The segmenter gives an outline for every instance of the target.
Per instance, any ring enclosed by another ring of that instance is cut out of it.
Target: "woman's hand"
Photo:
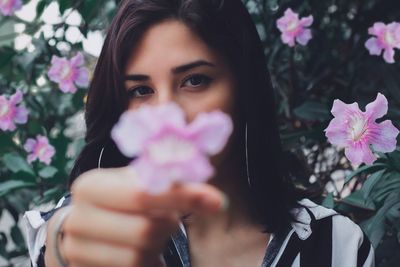
[[[178,230],[180,216],[192,212],[206,214],[218,213],[223,205],[223,193],[208,184],[186,185],[176,185],[168,191],[159,195],[151,195],[139,190],[135,185],[135,180],[139,179],[129,167],[110,169],[98,169],[89,171],[79,176],[72,186],[72,209],[64,224],[64,238],[61,245],[61,252],[71,267],[129,267],[138,266],[155,267],[163,266],[160,256],[164,249],[171,234]]]

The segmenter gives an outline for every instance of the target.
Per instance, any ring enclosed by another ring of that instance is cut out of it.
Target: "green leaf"
[[[384,163],[376,163],[372,165],[365,165],[359,168],[348,175],[345,180],[345,184],[346,184],[354,177],[364,172],[367,173],[371,173],[381,169],[389,167],[388,166],[388,165]]]
[[[392,224],[397,230],[398,231],[400,232],[400,202],[398,203],[389,209],[387,213],[386,212],[386,217]]]
[[[27,52],[20,54],[17,58],[16,56],[16,60],[21,67],[23,69],[27,71],[31,71],[36,59],[40,56],[40,51],[35,50],[34,52]]]
[[[386,170],[387,169],[384,169],[377,172],[371,174],[367,179],[363,185],[361,190],[362,190],[364,198],[366,199],[368,198],[370,193],[373,189],[375,185],[379,182]]]
[[[302,119],[309,120],[324,121],[329,120],[330,116],[331,117],[328,106],[322,103],[314,101],[306,101],[301,105],[293,110],[294,114],[298,117]]]
[[[41,17],[42,14],[44,10],[47,5],[48,4],[46,0],[42,0],[37,4],[36,9],[36,16],[37,18]]]
[[[19,225],[15,225],[11,228],[11,232],[10,234],[13,241],[16,246],[20,248],[25,248],[25,241],[20,229],[18,226]]]
[[[40,205],[46,203],[53,202],[57,203],[58,200],[64,196],[66,192],[66,188],[64,188],[59,185],[47,190],[44,192],[43,196],[36,196],[33,201],[36,205]]]
[[[284,150],[289,150],[295,148],[301,148],[303,145],[301,141],[299,140],[303,139],[308,140],[325,141],[326,139],[325,134],[324,136],[323,131],[324,127],[314,127],[309,130],[291,131],[281,133],[281,137],[282,143]]]
[[[0,232],[0,247],[2,247],[6,246],[7,242],[7,236],[2,232]]]
[[[325,198],[322,203],[322,205],[328,208],[329,208],[333,209],[334,207],[334,201],[333,194],[331,191]]]
[[[16,52],[10,47],[0,47],[0,69],[5,68],[3,67],[9,66],[9,64],[14,56],[16,55]]]
[[[58,3],[59,1],[59,6],[60,12],[62,15],[65,11],[65,10],[71,7],[72,7],[72,5],[71,1],[67,0],[59,0]]]
[[[39,121],[32,119],[28,121],[28,131],[30,135],[35,135],[42,134],[43,132],[42,126],[43,127]]]
[[[400,200],[400,193],[394,193],[389,196],[385,201],[384,205],[380,208],[374,216],[360,224],[363,229],[368,236],[372,244],[376,248],[383,237],[385,232],[385,223],[386,213],[395,205],[397,205]]]
[[[8,259],[9,257],[9,256],[8,252],[6,248],[7,244],[7,236],[2,232],[0,232],[0,256],[5,259]]]
[[[83,108],[84,106],[84,98],[87,93],[87,90],[83,89],[79,89],[74,95],[72,101],[73,104],[76,110],[79,110]]]
[[[47,166],[45,167],[39,171],[39,176],[43,178],[52,178],[58,171],[55,167],[51,166]]]
[[[362,192],[359,190],[360,191],[356,191],[343,199],[341,201],[346,204],[357,207],[363,209],[370,210],[374,210],[375,208],[373,204],[369,203],[365,203]]]
[[[12,174],[9,179],[12,180],[18,180],[22,181],[35,183],[36,181],[36,176],[31,173],[30,173],[23,171],[19,171],[17,172]]]
[[[17,189],[33,187],[37,185],[35,183],[17,180],[11,180],[3,183],[0,183],[0,197],[2,197],[9,193],[10,192]]]
[[[379,204],[379,203],[383,203],[385,200],[391,193],[396,192],[400,192],[400,178],[398,173],[392,173],[394,174],[390,176],[386,179],[380,184],[379,183],[379,188],[373,192],[372,196],[373,196],[375,202]]]
[[[15,149],[15,144],[12,139],[12,134],[0,133],[0,154],[4,153],[7,151],[9,151]]]
[[[104,1],[94,0],[84,0],[86,1],[82,1],[82,5],[80,6],[79,10],[83,18],[86,22],[88,25],[90,22],[94,17],[93,15],[96,14],[96,13],[102,5],[98,2],[102,2]]]
[[[23,158],[18,154],[14,152],[10,153],[8,153],[3,156],[3,162],[10,171],[15,173],[19,171],[23,171],[34,175],[34,172],[31,167],[26,161],[24,158]]]
[[[28,254],[28,250],[25,246],[25,248],[21,247],[22,248],[17,248],[10,251],[9,252],[9,257],[14,259],[15,258],[23,256],[26,256]],[[3,266],[6,267],[14,267],[11,265],[7,266]]]
[[[399,171],[400,171],[400,151],[396,150],[392,152],[387,154],[387,156],[389,160],[390,165],[395,169]]]

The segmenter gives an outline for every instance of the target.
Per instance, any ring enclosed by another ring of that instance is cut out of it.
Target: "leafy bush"
[[[254,19],[265,47],[266,60],[275,89],[282,137],[288,167],[297,186],[307,191],[312,199],[348,215],[360,224],[370,238],[376,248],[378,266],[397,266],[399,261],[400,233],[400,149],[389,153],[377,153],[379,157],[372,165],[355,165],[348,161],[342,149],[332,145],[328,142],[324,132],[332,117],[330,110],[335,99],[348,103],[356,101],[363,107],[374,99],[379,91],[389,99],[389,118],[397,126],[400,120],[400,93],[399,56],[395,54],[394,63],[389,63],[381,56],[371,56],[365,44],[372,36],[367,30],[377,22],[390,23],[400,20],[400,13],[395,0],[333,0],[327,1],[305,0],[243,0]],[[71,81],[78,91],[73,91],[70,84],[60,91],[60,82],[48,73],[54,63],[53,56],[70,60],[84,49],[82,39],[72,40],[67,35],[79,31],[85,38],[95,31],[104,32],[113,16],[119,1],[105,0],[33,0],[23,2],[27,5],[35,4],[36,14],[31,22],[16,15],[13,10],[6,16],[0,7],[0,94],[8,101],[19,89],[23,94],[22,103],[16,102],[15,107],[26,107],[29,114],[26,123],[20,118],[13,121],[16,126],[16,130],[10,130],[10,124],[0,126],[0,214],[3,220],[7,213],[16,222],[8,229],[0,228],[0,257],[10,266],[18,265],[19,260],[28,257],[25,241],[18,224],[23,212],[33,207],[56,202],[67,190],[67,178],[75,158],[83,144],[82,135],[70,130],[75,127],[71,118],[81,118],[87,89],[82,82]],[[304,28],[310,29],[312,38],[292,46],[282,41],[277,22],[284,14],[289,7],[301,17],[313,16],[313,22]],[[33,140],[40,135],[49,140],[49,145],[40,146],[52,160],[46,163],[46,157],[28,160],[28,156],[33,154]],[[56,3],[62,18],[50,25],[41,18],[46,8]],[[82,67],[92,69],[96,58],[84,52],[85,63]],[[16,47],[14,41],[22,36],[30,41],[26,47]],[[70,23],[69,18],[77,14],[81,17],[77,26]],[[56,151],[55,156],[50,156],[51,146]],[[31,138],[30,145],[25,144]]]

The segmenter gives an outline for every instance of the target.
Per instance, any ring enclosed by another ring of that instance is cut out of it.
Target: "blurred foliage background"
[[[360,224],[371,240],[376,250],[377,266],[398,266],[400,257],[400,222],[400,151],[384,154],[371,166],[352,166],[344,156],[344,152],[328,143],[323,131],[331,119],[330,110],[334,99],[340,99],[346,103],[357,101],[361,107],[375,99],[377,92],[383,93],[389,99],[389,113],[387,117],[398,127],[400,123],[400,63],[388,64],[381,57],[370,56],[364,45],[369,36],[368,28],[378,21],[389,23],[400,19],[400,10],[397,0],[243,0],[253,17],[265,48],[266,60],[275,88],[282,138],[284,145],[287,165],[297,186],[308,192],[311,199],[347,215]],[[72,167],[73,161],[83,144],[82,114],[87,88],[79,88],[75,94],[61,92],[56,83],[50,81],[47,75],[53,55],[70,57],[83,50],[87,67],[92,71],[99,51],[94,48],[99,43],[115,13],[119,1],[107,0],[24,0],[24,8],[9,16],[0,15],[0,95],[12,95],[18,89],[24,93],[23,104],[29,109],[29,121],[25,124],[20,124],[15,131],[0,131],[0,266],[28,266],[27,248],[21,218],[25,211],[33,208],[50,209],[66,191],[68,175]],[[276,21],[289,6],[301,16],[314,15],[314,22],[311,26],[313,37],[306,46],[297,45],[292,48],[282,43]],[[27,139],[40,134],[46,136],[57,152],[49,166],[36,161],[28,165],[23,144]],[[396,55],[396,61],[400,61],[400,56]]]

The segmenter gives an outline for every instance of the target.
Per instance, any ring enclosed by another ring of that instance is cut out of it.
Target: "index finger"
[[[74,183],[72,187],[73,201],[85,201],[108,209],[126,212],[145,213],[152,209],[161,210],[173,210],[187,213],[195,211],[200,212],[217,212],[224,208],[227,204],[227,200],[223,193],[215,187],[205,183],[197,184],[178,184],[173,186],[167,191],[156,195],[152,195],[140,189],[136,184],[136,179],[140,179],[130,167],[125,167],[121,168],[112,168],[108,169],[92,170],[80,176]]]

